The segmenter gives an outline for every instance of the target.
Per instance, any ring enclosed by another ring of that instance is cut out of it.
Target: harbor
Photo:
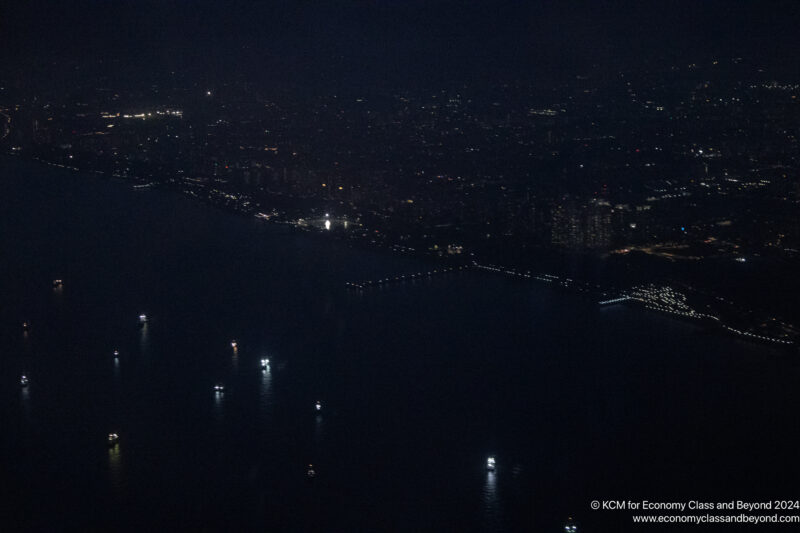
[[[780,350],[719,335],[698,335],[692,324],[625,304],[598,306],[599,294],[570,290],[565,278],[497,267],[447,271],[412,257],[339,247],[337,242],[273,230],[255,219],[218,212],[176,196],[136,192],[114,183],[89,181],[63,169],[14,169],[8,194],[0,199],[0,221],[13,231],[3,232],[6,275],[0,282],[5,299],[0,312],[0,415],[11,430],[0,435],[4,479],[15,489],[6,505],[7,520],[43,531],[56,520],[78,530],[156,529],[169,520],[196,529],[264,528],[330,530],[560,530],[568,516],[582,524],[592,517],[587,506],[599,485],[620,493],[642,486],[655,496],[683,487],[689,474],[699,494],[715,490],[722,476],[733,489],[752,494],[752,485],[791,486],[798,474],[791,468],[778,476],[770,466],[791,463],[795,448],[783,437],[793,424],[787,411],[764,419],[763,410],[796,402],[796,374]],[[388,279],[387,272],[424,273],[437,270],[434,276],[388,283],[390,290],[348,289],[348,281]],[[732,471],[726,466],[744,453],[762,453],[766,462]],[[677,423],[687,427],[686,437],[670,435]]]

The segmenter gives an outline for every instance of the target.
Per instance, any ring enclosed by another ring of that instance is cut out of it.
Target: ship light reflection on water
[[[483,491],[483,516],[486,530],[493,531],[499,531],[502,517],[502,513],[497,491],[497,476],[494,469],[494,458],[490,456],[487,460],[487,471]],[[488,468],[491,460],[492,468]]]
[[[116,446],[109,446],[108,455],[109,474],[111,479],[112,486],[116,488],[121,488],[124,481],[122,474],[121,453],[120,447],[115,445]]]
[[[146,314],[142,314],[139,318],[140,340],[140,349],[143,352],[147,352],[149,345],[149,326],[148,328],[149,319]]]
[[[271,410],[273,403],[273,399],[271,385],[272,376],[269,364],[269,359],[262,359],[261,376],[259,390],[259,402],[260,410],[265,413],[269,412]]]

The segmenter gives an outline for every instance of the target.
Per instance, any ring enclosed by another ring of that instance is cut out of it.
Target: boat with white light
[[[146,314],[140,314],[139,317],[139,322],[142,326],[146,324],[149,320],[149,319]]]
[[[24,375],[22,375],[20,379],[20,385],[23,387],[27,387],[29,383],[29,379]]]
[[[491,456],[487,458],[486,469],[491,472],[495,471],[496,463],[496,459],[492,456]]]
[[[120,438],[118,434],[114,433],[110,433],[107,438],[107,442],[109,447],[113,447],[117,445],[119,442]]]
[[[314,478],[316,475],[316,473],[314,469],[312,464],[309,464],[308,466],[307,473],[307,477],[310,478]]]
[[[320,401],[317,401],[315,405],[315,408],[317,412],[320,412],[322,407],[322,405]]]
[[[220,393],[224,392],[225,388],[223,384],[216,384],[214,387],[215,392]]]
[[[54,288],[58,288],[62,287],[63,283],[64,282],[60,279],[54,279],[52,283],[53,287]]]
[[[263,358],[265,359],[261,359],[261,366],[262,368],[266,368],[268,367],[270,362],[268,358]]]
[[[575,524],[573,519],[571,518],[572,517],[568,518],[564,526],[564,532],[567,533],[577,533],[578,531],[577,525]]]

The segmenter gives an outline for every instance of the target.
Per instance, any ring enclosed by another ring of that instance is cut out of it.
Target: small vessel
[[[238,344],[236,340],[232,340],[231,343],[231,347],[232,347],[234,351],[238,348]]]
[[[52,283],[53,287],[54,288],[58,288],[62,287],[63,283],[64,282],[60,279],[54,279]]]
[[[491,456],[487,458],[486,469],[491,472],[495,471],[496,462],[495,457]]]
[[[24,375],[22,375],[20,379],[20,385],[23,387],[27,387],[29,383],[29,379]]]
[[[109,447],[113,447],[117,445],[120,439],[118,434],[114,433],[110,433],[107,438],[108,445]]]
[[[308,466],[307,473],[307,477],[310,478],[314,478],[316,475],[316,473],[314,469],[312,464],[309,464]]]
[[[216,384],[214,387],[215,392],[220,393],[224,392],[225,388],[223,384]]]
[[[149,320],[146,314],[140,314],[139,317],[139,321],[140,325],[145,325],[148,321]]]
[[[261,366],[262,368],[266,368],[268,367],[270,362],[268,358],[263,358],[265,359],[261,359]]]
[[[746,262],[746,258],[740,256],[735,259],[735,261],[742,263],[744,263]]]
[[[317,401],[315,405],[315,408],[317,412],[321,411],[322,405],[320,401]]]
[[[567,533],[577,533],[578,531],[577,525],[575,524],[573,519],[570,516],[565,523],[564,528],[564,532]]]
[[[22,324],[23,330],[25,331],[29,331],[30,327],[30,323],[26,321],[25,320]]]
[[[119,351],[118,350],[114,350],[113,353],[113,354],[116,359],[119,355]]]

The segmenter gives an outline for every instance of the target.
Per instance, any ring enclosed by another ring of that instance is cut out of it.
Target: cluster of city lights
[[[719,317],[705,313],[698,312],[688,305],[686,295],[675,290],[668,286],[656,286],[652,284],[644,286],[635,287],[628,293],[615,298],[598,302],[601,305],[608,305],[630,301],[637,301],[643,304],[648,309],[697,320],[704,319],[712,320],[720,324],[725,330],[751,339],[786,345],[793,345],[793,341],[781,338],[771,337],[737,329],[724,324]]]

